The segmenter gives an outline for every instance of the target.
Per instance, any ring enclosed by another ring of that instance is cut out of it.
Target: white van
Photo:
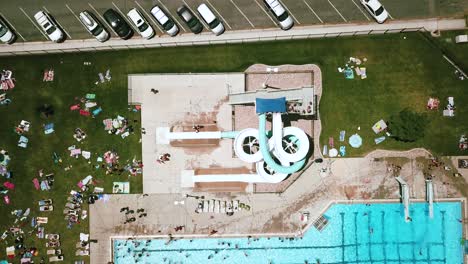
[[[294,24],[294,22],[291,17],[282,5],[278,0],[263,0],[266,6],[269,10],[275,17],[278,21],[281,28],[281,29],[286,30],[290,29]]]
[[[132,8],[127,14],[127,15],[131,22],[135,25],[138,30],[138,31],[143,38],[148,39],[152,38],[155,34],[154,30],[153,29],[140,12],[135,8]]]
[[[160,7],[156,5],[150,11],[151,13],[158,22],[170,36],[175,36],[179,32],[179,28],[178,27],[174,22]]]
[[[204,4],[199,5],[197,9],[198,12],[202,18],[208,25],[212,32],[216,34],[217,36],[221,34],[225,31],[225,29],[222,23],[214,14],[209,8],[206,4],[202,3]]]
[[[92,12],[85,10],[79,14],[79,18],[82,23],[88,32],[98,40],[98,41],[103,42],[107,41],[109,39],[110,35],[100,22],[95,16]]]

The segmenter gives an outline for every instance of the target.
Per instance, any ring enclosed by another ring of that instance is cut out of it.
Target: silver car
[[[82,23],[88,32],[95,37],[98,41],[103,42],[107,41],[109,39],[110,35],[108,31],[106,30],[102,24],[96,17],[92,12],[85,10],[79,14],[79,18]]]

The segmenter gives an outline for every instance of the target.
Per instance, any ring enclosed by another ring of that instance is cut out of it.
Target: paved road
[[[227,30],[270,28],[276,26],[276,22],[266,10],[263,4],[263,0],[109,0],[87,1],[39,0],[20,0],[11,5],[5,4],[0,7],[0,14],[12,25],[19,36],[18,41],[42,41],[48,38],[40,31],[34,21],[33,14],[42,9],[49,12],[55,18],[65,31],[69,39],[80,39],[91,38],[78,19],[78,14],[83,10],[88,10],[100,15],[107,9],[112,8],[124,14],[135,7],[143,11],[144,15],[149,16],[149,10],[156,4],[166,9],[179,25],[182,34],[188,32],[188,28],[176,14],[176,9],[184,4],[194,11],[199,4],[205,3],[211,7],[225,23]],[[374,23],[369,14],[363,9],[358,0],[281,0],[294,19],[296,25],[305,25],[354,22]],[[443,16],[458,16],[463,14],[464,10],[468,10],[467,0],[447,0],[443,1],[433,0],[381,0],[393,19],[399,20],[403,19],[436,17]],[[153,18],[150,23],[156,30],[159,35],[164,34]]]

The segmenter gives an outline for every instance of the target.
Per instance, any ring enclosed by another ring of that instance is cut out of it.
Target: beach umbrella
[[[362,143],[362,138],[357,134],[352,135],[349,139],[349,143],[353,148],[357,148],[361,147]]]
[[[338,150],[334,148],[332,148],[331,150],[330,148],[329,155],[331,157],[336,157],[338,154]]]

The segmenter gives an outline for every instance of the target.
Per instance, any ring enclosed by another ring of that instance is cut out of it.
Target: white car
[[[135,25],[138,30],[139,33],[143,38],[148,39],[152,38],[155,34],[154,30],[153,29],[145,19],[141,13],[135,8],[132,8],[127,14],[127,15],[131,22]]]
[[[94,14],[90,12],[85,10],[79,14],[79,18],[82,23],[85,27],[88,32],[95,37],[98,41],[103,42],[107,41],[109,39],[110,35],[108,31],[106,30],[95,16]]]
[[[381,3],[377,0],[361,0],[361,3],[365,8],[374,18],[378,23],[384,23],[389,16],[388,12],[385,9]]]
[[[264,2],[266,6],[275,17],[278,21],[281,28],[281,29],[286,30],[290,29],[294,25],[294,21],[285,9],[281,3],[277,0],[264,0]]]
[[[171,18],[169,18],[159,6],[154,6],[150,11],[151,13],[155,18],[158,22],[170,36],[175,36],[179,32],[179,28],[178,27]]]
[[[64,35],[62,31],[58,26],[51,18],[47,13],[43,11],[38,11],[34,16],[35,19],[41,28],[53,42],[59,42],[63,39]]]
[[[16,40],[16,36],[13,32],[8,26],[3,19],[4,18],[0,18],[0,41],[7,44],[11,44]]]
[[[216,34],[217,36],[221,34],[225,31],[225,29],[222,23],[214,14],[209,8],[206,4],[202,3],[204,4],[199,5],[197,9],[198,12],[202,18],[208,25],[212,32]]]

